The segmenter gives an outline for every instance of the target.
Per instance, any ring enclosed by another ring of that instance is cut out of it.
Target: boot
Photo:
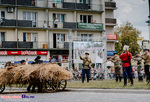
[[[123,77],[119,76],[119,80],[121,83],[122,78]]]
[[[133,84],[133,78],[130,78],[131,81],[131,85],[130,86],[134,85]]]
[[[118,76],[116,76],[116,82],[118,82]]]
[[[124,86],[127,86],[127,78],[124,78]]]
[[[87,83],[89,83],[89,77],[87,77]]]
[[[84,83],[84,81],[85,77],[82,77],[82,83]]]

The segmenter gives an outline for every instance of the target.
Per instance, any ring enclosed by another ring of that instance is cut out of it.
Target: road
[[[1,96],[2,97],[2,95],[7,96],[20,96],[24,94],[27,96],[31,97],[33,98],[24,98],[12,99],[14,98],[9,99],[5,98],[0,98],[0,102],[150,102],[150,91],[148,90],[139,90],[121,89],[68,89],[65,91],[58,92],[54,93],[27,93],[25,89],[21,88],[22,89],[15,89],[15,88],[11,90],[8,89],[6,90],[5,91]]]

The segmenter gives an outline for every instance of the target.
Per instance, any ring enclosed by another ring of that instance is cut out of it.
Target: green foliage
[[[141,32],[132,26],[130,22],[126,22],[126,24],[116,28],[115,33],[117,36],[118,41],[115,45],[115,50],[119,52],[117,53],[120,54],[123,52],[123,46],[125,45],[129,45],[129,52],[133,53],[131,54],[134,55],[135,51],[141,52],[140,51],[140,47],[138,43],[137,44],[137,39],[141,33]]]

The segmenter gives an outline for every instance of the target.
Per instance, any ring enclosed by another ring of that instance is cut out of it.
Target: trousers
[[[128,76],[131,82],[131,85],[133,85],[133,79],[132,70],[131,66],[127,67],[123,67],[123,70],[124,74],[123,72],[124,80],[124,85],[128,84],[127,83],[127,78]]]
[[[90,69],[82,69],[82,83],[84,83],[85,75],[86,73],[87,81],[88,83],[89,81],[89,79]]]

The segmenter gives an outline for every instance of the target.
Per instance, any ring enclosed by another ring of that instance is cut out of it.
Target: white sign
[[[89,55],[90,59],[91,57],[92,63],[102,63],[103,61],[103,46],[104,46],[103,42],[74,42],[74,51],[73,49],[74,53],[74,63],[83,63],[83,62],[81,59],[80,61],[79,54],[80,53],[82,57],[85,57],[85,53],[87,52],[91,55]]]

